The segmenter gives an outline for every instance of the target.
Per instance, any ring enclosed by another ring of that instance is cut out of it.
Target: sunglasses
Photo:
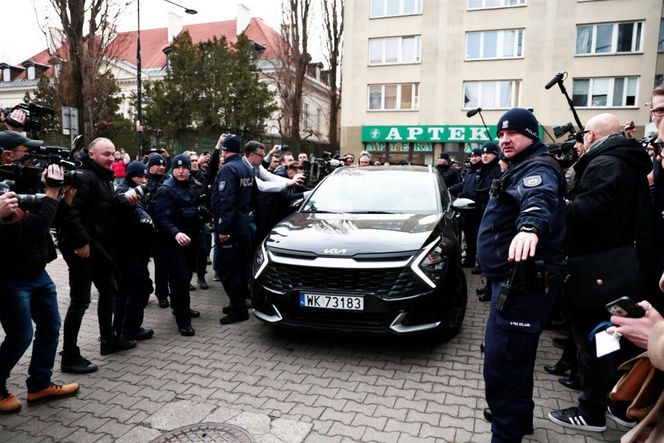
[[[576,142],[581,143],[583,143],[583,139],[585,135],[586,134],[590,132],[589,130],[583,130],[578,132],[574,135]]]

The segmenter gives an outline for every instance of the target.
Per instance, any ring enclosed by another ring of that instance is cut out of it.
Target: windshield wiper
[[[306,209],[300,212],[306,213],[310,213],[329,214],[339,214],[341,213],[336,211],[318,210],[306,210]]]
[[[398,214],[398,212],[390,211],[369,210],[368,210],[363,210],[365,211],[349,211],[345,213],[354,214]]]

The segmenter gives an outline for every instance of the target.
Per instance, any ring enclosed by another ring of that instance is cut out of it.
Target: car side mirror
[[[476,208],[476,204],[473,200],[466,198],[457,198],[452,204],[453,209],[457,211],[467,211],[472,210]]]

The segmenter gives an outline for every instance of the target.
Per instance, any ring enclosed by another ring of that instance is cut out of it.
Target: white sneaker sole
[[[616,423],[624,427],[629,429],[633,428],[636,424],[636,421],[626,421],[616,416],[611,412],[610,408],[607,408],[606,417],[610,419]]]
[[[556,424],[564,427],[582,430],[593,432],[603,432],[607,430],[607,426],[593,426],[586,424],[584,418],[574,418],[579,422],[575,423],[572,423],[555,418],[550,411],[548,415],[549,420]]]

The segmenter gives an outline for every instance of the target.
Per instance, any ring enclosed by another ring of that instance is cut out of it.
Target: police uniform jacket
[[[476,193],[476,197],[475,199],[477,207],[483,212],[489,201],[489,194],[492,182],[501,175],[501,172],[497,156],[494,160],[486,164],[482,164],[478,170],[476,175],[477,179]]]
[[[145,198],[141,198],[136,204],[132,205],[127,204],[119,209],[119,213],[117,231],[119,234],[119,244],[123,252],[135,251],[140,250],[149,252],[149,245],[153,235],[153,226],[149,223],[142,223],[141,220],[153,220],[145,208]],[[125,178],[116,188],[116,194],[122,194],[136,187],[136,184],[130,179]]]
[[[565,208],[562,196],[565,181],[559,170],[551,164],[534,158],[547,154],[547,147],[540,142],[536,142],[511,160],[510,169],[501,179],[503,181],[502,192],[496,196],[491,196],[481,222],[478,237],[478,256],[484,276],[493,279],[503,279],[511,276],[511,266],[508,260],[509,245],[516,234],[523,228],[531,228],[536,230],[538,238],[535,259],[544,261],[545,267],[548,271],[560,275],[564,267],[563,254],[565,228]]]
[[[77,171],[81,173],[76,193],[71,206],[61,204],[59,208],[58,221],[58,236],[60,248],[64,250],[74,250],[89,244],[91,249],[91,256],[110,260],[114,260],[114,248],[117,226],[117,211],[119,203],[115,195],[113,184],[114,175],[113,171],[104,168],[85,155],[81,157],[82,167]]]
[[[476,191],[478,183],[478,178],[477,173],[481,163],[471,164],[467,172],[463,177],[463,181],[452,186],[449,189],[450,194],[456,197],[461,197],[475,200],[476,196]]]
[[[224,165],[218,173],[212,195],[212,214],[216,233],[230,235],[250,235],[249,219],[250,205],[255,184],[255,173],[253,168],[247,166],[240,155],[233,155],[226,158]]]
[[[568,245],[570,255],[576,256],[610,250],[633,243],[637,238],[639,227],[640,214],[649,208],[647,175],[652,167],[648,155],[636,140],[626,138],[619,134],[614,134],[601,141],[578,160],[574,166],[575,174],[575,184],[570,194],[570,203],[567,209]]]
[[[436,167],[439,173],[443,179],[447,187],[449,188],[458,183],[461,182],[461,177],[460,173],[449,165],[437,165]]]
[[[161,238],[165,238],[174,245],[176,235],[181,232],[193,239],[197,237],[202,225],[200,218],[197,204],[198,198],[198,194],[190,179],[186,181],[179,181],[173,177],[169,177],[159,189],[155,197],[155,209],[154,222]]]

